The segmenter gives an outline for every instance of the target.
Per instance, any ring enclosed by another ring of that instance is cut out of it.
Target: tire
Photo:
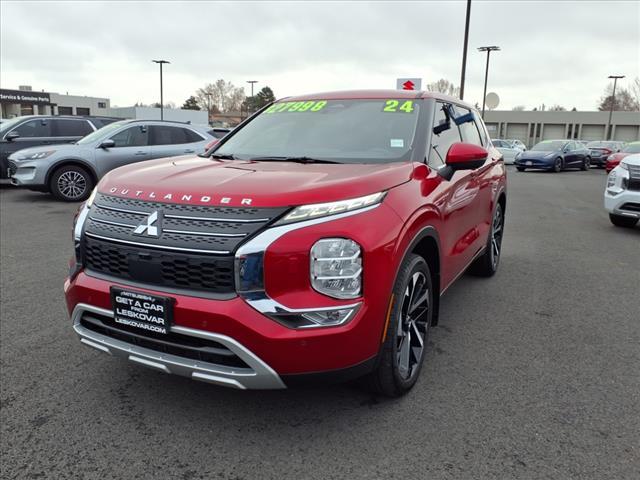
[[[562,159],[559,157],[555,159],[552,169],[553,172],[557,173],[561,172],[563,167],[562,163]]]
[[[524,172],[525,170],[525,168],[523,167],[516,167],[517,171],[520,172]]]
[[[369,390],[391,397],[398,397],[407,393],[415,384],[419,376],[424,359],[433,312],[433,290],[430,271],[426,261],[418,255],[410,254],[404,260],[400,268],[393,290],[393,303],[376,369],[363,378],[364,383]],[[413,313],[409,314],[411,306]]]
[[[619,227],[628,228],[632,228],[638,223],[638,219],[611,214],[608,215],[612,224]]]
[[[504,211],[502,205],[498,203],[494,211],[490,230],[484,253],[472,263],[469,269],[469,273],[477,276],[486,277],[490,277],[494,275],[498,269],[502,247],[501,246],[504,229]]]
[[[69,165],[58,168],[53,174],[49,183],[49,188],[54,197],[62,201],[73,202],[84,201],[89,197],[94,187],[94,182],[92,176],[85,168],[74,165]]]
[[[587,171],[590,169],[590,165],[591,161],[590,157],[585,157],[585,158],[581,167],[581,168],[583,171]]]

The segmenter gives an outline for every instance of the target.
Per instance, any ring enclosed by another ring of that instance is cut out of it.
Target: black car
[[[621,152],[625,145],[624,142],[616,141],[592,141],[586,145],[590,150],[592,160],[592,164],[601,167],[605,166],[608,156],[614,153]]]
[[[15,152],[30,147],[54,144],[73,143],[88,134],[120,119],[109,117],[87,116],[20,116],[0,123],[0,178],[4,179],[8,178],[8,156]]]

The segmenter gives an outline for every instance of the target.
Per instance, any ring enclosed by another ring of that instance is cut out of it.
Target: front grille
[[[82,249],[84,266],[93,271],[114,277],[155,286],[228,294],[234,292],[234,252],[240,244],[258,232],[274,219],[284,213],[287,208],[256,208],[212,207],[152,202],[102,195],[97,195],[85,224]],[[146,226],[139,235],[134,232],[140,225]],[[154,211],[158,217],[154,223],[149,220]]]
[[[640,212],[640,203],[632,202],[628,202],[619,207],[620,210],[624,210],[636,212]]]
[[[100,334],[141,347],[164,353],[192,359],[214,364],[240,368],[250,368],[245,362],[225,346],[215,341],[173,332],[166,334],[160,334],[144,330],[137,329],[116,323],[112,317],[86,312],[80,320],[80,324],[87,329]]]
[[[12,161],[8,161],[8,175],[9,177],[14,176],[17,170],[17,165]]]
[[[629,172],[629,179],[627,188],[630,190],[640,190],[640,165],[631,165],[627,164]]]

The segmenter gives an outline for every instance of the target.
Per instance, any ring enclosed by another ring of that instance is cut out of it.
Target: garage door
[[[521,141],[526,145],[528,145],[528,132],[527,130],[528,124],[524,123],[516,123],[512,124],[510,122],[507,126],[507,132],[505,138],[510,139],[517,139]]]
[[[583,125],[582,130],[581,139],[589,141],[602,140],[604,139],[604,135],[605,127],[604,125]]]
[[[618,125],[615,129],[614,139],[616,140],[628,142],[635,141],[640,139],[639,132],[639,127],[632,125]]]
[[[558,139],[563,139],[565,136],[565,124],[545,124],[543,132],[543,140]]]

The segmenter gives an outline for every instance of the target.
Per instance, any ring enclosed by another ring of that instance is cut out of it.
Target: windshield
[[[81,145],[85,145],[90,144],[109,135],[127,123],[127,121],[119,121],[107,125],[87,135],[78,141],[77,144]]]
[[[294,102],[279,102],[272,105],[235,134],[216,151],[215,155],[230,155],[243,160],[261,157],[276,157],[280,159],[304,157],[341,163],[383,163],[409,160],[417,124],[420,102],[406,99],[385,99],[377,100],[364,99],[360,100],[314,100]]]
[[[544,141],[537,144],[531,150],[538,151],[553,151],[560,150],[566,142],[562,141],[554,141],[548,140],[550,141]]]
[[[623,150],[623,152],[628,153],[640,153],[640,142],[633,142],[635,143],[628,144]]]
[[[5,122],[0,123],[0,134],[3,134],[11,130],[19,123],[25,119],[25,117],[17,117],[12,119],[4,121]]]

